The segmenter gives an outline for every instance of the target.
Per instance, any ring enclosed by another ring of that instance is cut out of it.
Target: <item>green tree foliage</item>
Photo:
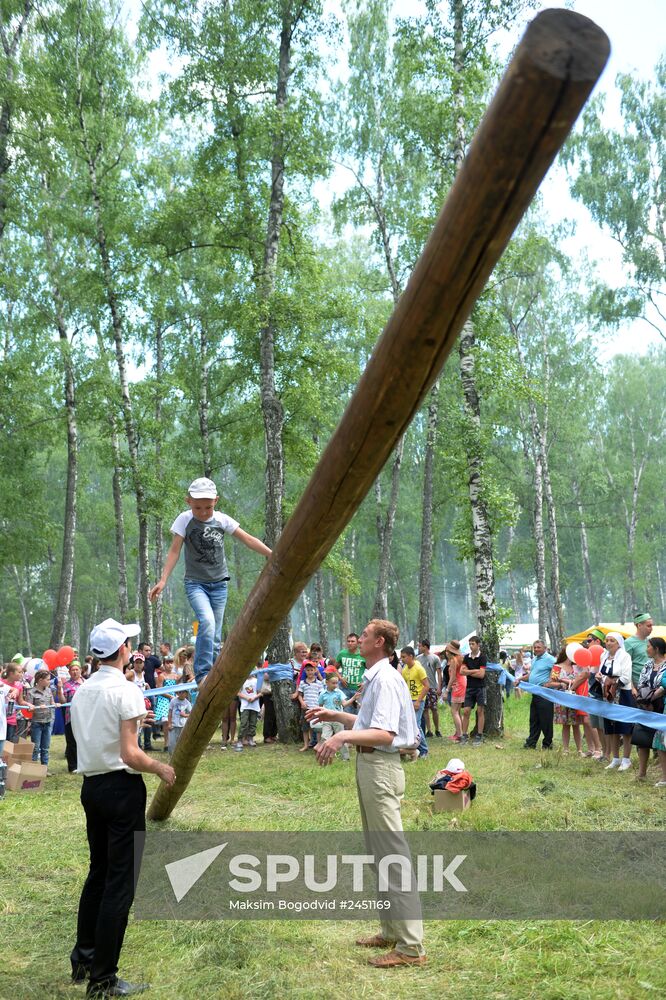
[[[35,15],[30,3],[1,6],[7,40],[28,12],[13,53],[0,55],[0,260],[0,571],[3,583],[0,653],[41,652],[50,642],[63,566],[68,457],[66,372],[71,368],[78,435],[74,569],[67,637],[83,647],[93,622],[124,609],[176,643],[192,634],[179,566],[153,619],[145,607],[145,577],[157,572],[188,481],[206,472],[218,483],[222,507],[260,537],[266,525],[262,331],[272,329],[274,391],[283,413],[284,516],[292,511],[349,399],[396,298],[412,270],[497,76],[491,33],[526,9],[524,4],[428,3],[417,14],[396,18],[394,6],[382,0],[347,6],[339,24],[317,3],[147,0],[135,39],[112,0],[58,0]],[[600,364],[592,326],[640,311],[658,326],[663,282],[663,188],[663,65],[650,84],[621,79],[625,128],[609,132],[595,105],[569,155],[576,192],[621,243],[631,278],[625,289],[602,294],[563,252],[562,230],[545,228],[538,202],[475,309],[473,354],[481,418],[472,443],[484,458],[483,492],[493,540],[498,616],[531,619],[537,612],[534,518],[536,465],[533,426],[543,429],[558,546],[553,547],[544,498],[546,601],[557,562],[565,631],[577,628],[596,613],[614,621],[646,605],[657,618],[666,613],[666,564],[655,542],[664,531],[663,477],[665,351]],[[432,640],[464,635],[478,626],[468,474],[469,434],[455,356],[442,372],[434,466]],[[359,629],[373,611],[378,575],[377,502],[369,496],[323,566],[318,594],[311,583],[291,614],[294,637],[316,638],[319,608],[334,651],[348,627]],[[410,640],[416,631],[427,412],[424,408],[405,435],[388,568],[387,611]],[[254,554],[230,543],[229,627],[260,569]],[[285,183],[272,283],[267,295],[265,257],[278,163]],[[173,73],[156,96],[146,57],[158,43],[173,56]],[[285,102],[276,102],[280,48],[286,22],[293,25]]]
[[[586,205],[596,222],[608,231],[620,246],[628,280],[624,286],[614,289],[600,282],[594,290],[592,303],[601,320],[616,323],[624,317],[642,317],[666,340],[666,105],[666,58],[656,65],[653,80],[645,81],[621,73],[616,80],[621,96],[622,131],[603,126],[604,100],[602,96],[596,98],[583,114],[584,129],[569,144],[567,160],[575,168],[571,185],[572,193]]]

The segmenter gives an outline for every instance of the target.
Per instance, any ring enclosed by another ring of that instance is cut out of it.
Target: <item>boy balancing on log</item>
[[[161,578],[150,590],[149,599],[154,602],[163,589],[180,556],[181,548],[185,543],[185,590],[198,624],[194,660],[195,679],[200,685],[209,672],[219,653],[229,577],[224,548],[225,532],[231,535],[248,547],[268,558],[272,552],[261,540],[243,531],[236,520],[214,508],[219,498],[215,484],[209,478],[198,478],[190,484],[186,500],[190,509],[178,515],[171,527],[173,540],[166,558]]]

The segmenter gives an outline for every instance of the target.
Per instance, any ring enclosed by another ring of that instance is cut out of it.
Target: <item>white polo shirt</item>
[[[71,703],[71,719],[72,729],[77,745],[78,773],[89,776],[120,770],[136,773],[123,762],[120,752],[120,731],[121,721],[145,716],[147,712],[141,692],[134,683],[128,682],[122,671],[114,667],[102,665],[76,692]]]
[[[362,701],[353,729],[364,729],[375,728],[396,733],[393,742],[388,746],[375,745],[376,750],[384,752],[394,753],[403,748],[415,746],[419,741],[416,719],[408,687],[400,673],[391,666],[388,659],[384,658],[365,671],[363,679],[364,684]]]

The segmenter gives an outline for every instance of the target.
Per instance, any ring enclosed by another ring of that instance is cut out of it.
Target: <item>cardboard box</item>
[[[434,789],[433,813],[446,812],[453,812],[464,811],[470,807],[471,801],[469,791],[465,790],[456,793],[447,791],[446,789]]]
[[[2,756],[5,761],[8,765],[19,762],[31,762],[34,746],[32,741],[20,738],[18,743],[6,742],[4,748]]]
[[[11,791],[22,792],[39,792],[43,790],[47,773],[47,766],[37,763],[29,762],[13,763],[7,768],[6,779],[6,788]]]

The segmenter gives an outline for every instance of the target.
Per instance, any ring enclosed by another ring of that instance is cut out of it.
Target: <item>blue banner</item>
[[[641,724],[649,728],[666,732],[666,715],[656,712],[652,712],[573,694],[558,690],[547,688],[521,681],[520,689],[565,707],[621,722],[635,724]]]

